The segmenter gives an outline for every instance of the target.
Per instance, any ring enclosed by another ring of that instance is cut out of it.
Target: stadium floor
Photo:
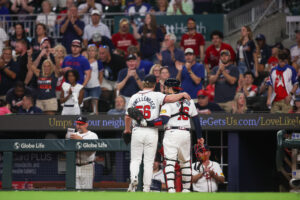
[[[137,193],[117,192],[104,192],[82,191],[18,191],[0,191],[0,199],[4,200],[76,200],[80,200],[84,199],[89,200],[99,200],[103,199],[108,200],[300,200],[300,193],[181,193],[169,194],[164,192],[160,193],[154,193],[156,192],[149,193],[135,192]]]

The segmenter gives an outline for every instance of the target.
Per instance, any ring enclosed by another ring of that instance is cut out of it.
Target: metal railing
[[[287,16],[286,19],[286,33],[288,36],[290,40],[294,40],[295,36],[295,32],[296,30],[300,30],[300,16]]]
[[[264,17],[268,16],[282,9],[283,5],[282,0],[278,0],[264,1],[259,0],[252,2],[226,15],[225,19],[225,35],[229,35],[237,31],[243,26],[252,26],[252,30],[253,28],[254,30]]]

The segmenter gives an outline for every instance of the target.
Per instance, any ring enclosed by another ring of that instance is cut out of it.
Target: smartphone
[[[75,129],[73,128],[68,128],[67,130],[66,139],[70,139],[71,135],[75,133]]]

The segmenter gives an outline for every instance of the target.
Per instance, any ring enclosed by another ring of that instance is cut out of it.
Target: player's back
[[[130,107],[135,107],[140,110],[143,114],[145,119],[148,120],[153,120],[159,117],[159,113],[160,107],[163,103],[165,96],[165,95],[160,92],[155,92],[151,90],[142,90],[144,91],[140,91],[132,96],[129,101],[128,105],[128,109]]]
[[[185,99],[182,104],[183,106],[182,111],[188,115],[178,114],[180,112],[181,108],[181,101],[180,101],[173,103],[168,103],[163,105],[161,109],[160,115],[162,116],[166,115],[165,116],[171,117],[170,118],[168,122],[165,126],[166,127],[180,127],[189,128],[191,127],[190,122],[190,117],[194,117],[194,116],[198,115],[194,102],[191,100],[189,101]]]

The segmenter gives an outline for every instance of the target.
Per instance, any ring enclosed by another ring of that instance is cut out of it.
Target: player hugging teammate
[[[189,192],[191,184],[191,163],[190,152],[191,148],[190,123],[190,117],[193,121],[197,135],[197,143],[203,146],[204,140],[202,137],[202,133],[197,111],[193,102],[188,94],[184,92],[181,94],[180,81],[173,79],[168,79],[165,83],[165,95],[159,92],[153,92],[155,86],[156,80],[153,75],[149,75],[145,78],[144,85],[144,89],[131,97],[127,108],[137,108],[143,113],[143,117],[137,115],[140,113],[130,110],[126,112],[125,123],[124,138],[126,142],[130,141],[130,136],[132,135],[131,142],[131,162],[130,164],[131,182],[127,191],[135,191],[138,183],[138,179],[139,167],[144,153],[144,174],[143,178],[144,184],[144,192],[150,191],[150,187],[152,175],[152,168],[156,151],[158,139],[158,126],[164,125],[165,133],[163,141],[165,161],[166,165],[165,170],[167,180],[168,192],[172,193],[175,192],[174,184],[175,174],[174,165],[178,160],[182,174],[183,192]],[[132,120],[132,134],[131,134],[131,117],[136,120]],[[162,104],[161,110],[159,115],[159,109]]]

